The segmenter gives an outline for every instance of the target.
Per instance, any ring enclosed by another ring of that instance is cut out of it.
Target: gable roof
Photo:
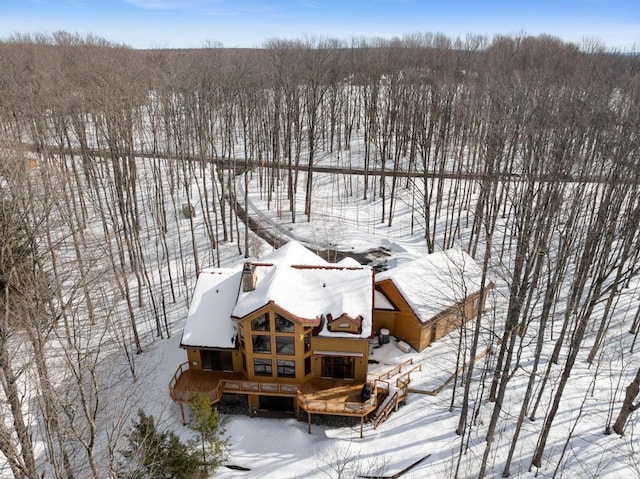
[[[376,282],[390,279],[421,321],[425,323],[439,313],[455,305],[474,293],[479,292],[482,275],[482,270],[469,254],[459,249],[451,249],[441,252],[433,253],[405,263],[376,275]]]
[[[292,241],[257,262],[252,263],[257,278],[255,290],[245,292],[240,290],[237,303],[232,313],[233,318],[242,318],[270,303],[275,305],[303,323],[318,324],[322,318],[330,315],[335,318],[345,316],[355,319],[361,316],[362,326],[360,338],[370,337],[372,330],[373,298],[373,270],[370,266],[333,264],[326,261],[295,241]],[[318,335],[354,337],[351,333],[329,332],[325,325]]]
[[[352,263],[342,264],[329,263],[299,243],[292,241],[257,261],[251,263],[257,280],[254,291],[242,291],[242,268],[224,269],[205,269],[199,275],[185,325],[181,346],[190,347],[234,348],[236,333],[235,319],[242,318],[269,304],[273,304],[300,322],[322,327],[319,332],[319,336],[361,338],[369,338],[372,332],[374,283],[372,267]],[[344,316],[361,321],[361,332],[358,336],[347,332],[330,332],[322,319],[330,315],[335,318]]]

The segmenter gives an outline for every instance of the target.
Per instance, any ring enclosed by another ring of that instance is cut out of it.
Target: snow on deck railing
[[[422,366],[421,364],[417,364],[417,365],[410,369],[404,372],[397,378],[396,382],[396,386],[399,388],[407,388],[410,381],[410,377],[411,373],[417,371],[415,370],[421,371]]]
[[[394,388],[390,388],[387,382],[387,390],[389,394],[382,403],[378,412],[374,419],[373,424],[375,430],[380,423],[384,422],[399,403],[406,399],[408,392],[408,386],[410,382],[410,374],[417,370],[421,370],[421,364],[417,364],[412,368],[404,372],[396,379]],[[413,364],[411,360],[399,365],[399,370],[392,375],[399,374],[403,366],[409,364]],[[395,372],[398,367],[396,367],[381,376],[385,376],[391,372]],[[377,378],[376,383],[379,381],[386,382]]]
[[[390,379],[394,376],[401,373],[404,366],[413,365],[413,358],[411,358],[406,361],[400,364],[395,366],[389,370],[381,374],[376,376],[374,379],[382,380],[386,379]]]

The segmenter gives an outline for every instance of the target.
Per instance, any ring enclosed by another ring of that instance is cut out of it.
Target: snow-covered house
[[[180,344],[187,352],[188,362],[181,366],[170,385],[172,399],[181,404],[188,401],[194,392],[206,392],[215,403],[224,393],[247,395],[250,414],[263,409],[297,411],[300,406],[307,411],[328,407],[321,402],[313,402],[321,396],[331,403],[343,403],[333,413],[358,416],[371,412],[375,401],[363,405],[359,395],[367,379],[369,341],[373,334],[374,273],[372,268],[347,260],[340,263],[329,263],[297,242],[291,242],[258,261],[248,262],[238,269],[205,269],[199,275]],[[339,399],[334,393],[341,386],[344,393]]]
[[[396,338],[404,340],[416,350],[421,351],[434,341],[454,330],[467,320],[476,317],[481,307],[484,307],[488,291],[494,286],[488,281],[481,296],[481,288],[482,270],[468,254],[458,249],[450,249],[418,258],[376,275],[375,286],[375,330],[388,329]]]
[[[212,402],[218,402],[225,394],[246,395],[249,415],[262,410],[281,410],[288,411],[357,416],[363,419],[377,408],[379,397],[376,382],[366,388],[370,343],[375,334],[385,329],[420,351],[432,341],[445,334],[480,308],[479,293],[480,269],[466,253],[455,250],[434,254],[374,276],[374,270],[349,258],[337,263],[330,263],[293,240],[267,256],[234,269],[206,269],[199,274],[180,345],[186,350],[188,361],[179,367],[170,384],[171,397],[182,406],[197,392],[208,394]]]

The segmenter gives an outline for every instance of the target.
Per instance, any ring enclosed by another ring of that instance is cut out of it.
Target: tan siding
[[[382,310],[376,310],[374,313],[374,329],[375,333],[379,333],[380,329],[386,328],[390,331],[394,331],[395,327],[395,323],[398,312],[394,311]]]
[[[390,279],[387,279],[376,283],[376,287],[382,291],[398,308],[398,312],[375,310],[374,324],[378,333],[380,328],[388,328],[394,336],[405,341],[418,351],[421,351],[433,341],[439,339],[457,329],[462,323],[463,319],[468,320],[476,317],[478,313],[475,303],[480,293],[471,294],[467,299],[456,306],[444,311],[423,324]],[[484,307],[489,290],[494,287],[491,282],[485,290],[482,306]],[[458,318],[454,319],[454,313],[457,308],[459,311]]]
[[[333,338],[313,337],[311,343],[312,351],[330,351],[360,353],[363,357],[355,359],[354,380],[366,381],[367,377],[369,343],[369,339]],[[319,378],[322,374],[322,362],[320,356],[314,355],[312,358],[312,366],[313,376]]]
[[[242,361],[242,352],[240,351],[234,351],[232,354],[233,367],[233,371],[236,372],[242,373],[243,372]]]
[[[380,282],[376,285],[391,301],[400,310],[394,314],[393,325],[389,324],[388,317],[388,312],[379,310],[375,311],[375,319],[376,329],[378,326],[378,322],[387,324],[391,327],[387,327],[392,333],[396,337],[408,343],[416,350],[421,351],[429,342],[429,330],[425,329],[419,319],[397,289],[391,280],[385,280]]]
[[[187,351],[187,357],[189,364],[189,369],[202,369],[200,353],[200,349],[193,349],[189,348]]]

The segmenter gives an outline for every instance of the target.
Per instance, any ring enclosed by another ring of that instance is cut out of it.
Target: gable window
[[[254,374],[257,376],[272,376],[272,360],[268,359],[254,359]]]
[[[270,331],[270,326],[269,315],[270,314],[266,313],[256,318],[251,321],[251,327],[252,331]]]
[[[271,353],[271,336],[267,335],[256,335],[252,335],[253,349],[253,353],[262,353],[267,354]]]
[[[276,332],[294,332],[294,323],[286,318],[275,312],[275,328]]]

